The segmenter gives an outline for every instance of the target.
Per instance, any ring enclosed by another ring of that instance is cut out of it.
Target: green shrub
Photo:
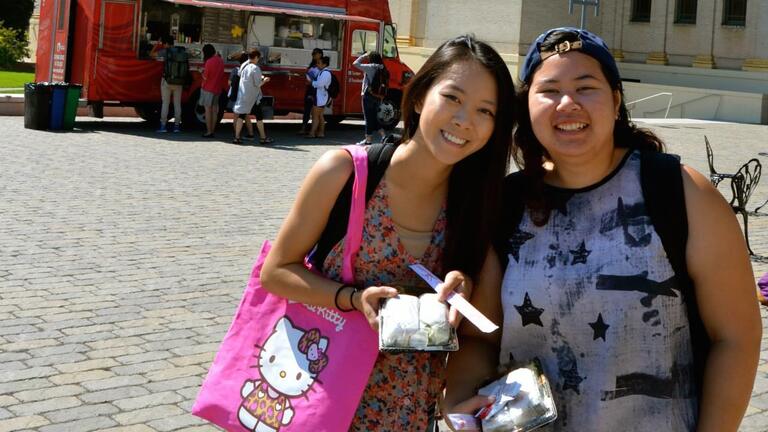
[[[28,55],[27,39],[26,34],[3,26],[3,22],[0,20],[0,68],[7,68],[18,62]]]

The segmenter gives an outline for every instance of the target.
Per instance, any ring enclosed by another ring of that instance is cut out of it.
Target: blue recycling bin
[[[51,100],[50,122],[49,129],[54,130],[59,130],[63,129],[64,125],[65,110],[66,104],[68,85],[64,83],[55,83],[53,86]]]

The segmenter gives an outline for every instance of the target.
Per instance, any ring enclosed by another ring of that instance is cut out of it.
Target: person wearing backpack
[[[551,386],[559,416],[548,431],[736,431],[748,405],[760,355],[761,321],[754,295],[755,285],[747,248],[734,212],[706,177],[663,152],[664,144],[653,132],[636,127],[629,118],[617,65],[606,44],[595,34],[576,28],[555,28],[536,38],[520,68],[519,123],[514,136],[514,158],[521,171],[508,175],[505,186],[505,210],[496,248],[500,261],[492,257],[482,278],[492,280],[473,291],[472,302],[503,330],[485,335],[468,325],[460,329],[460,350],[450,356],[443,414],[465,422],[464,430],[478,430],[480,425],[471,415],[493,400],[476,394],[478,386],[501,371],[538,359]],[[677,201],[665,198],[676,188]],[[667,184],[656,181],[660,175],[668,178]]]
[[[177,133],[181,131],[182,114],[181,99],[183,87],[187,82],[189,75],[189,70],[188,55],[184,47],[178,47],[174,46],[174,38],[170,35],[163,35],[162,40],[164,48],[160,50],[158,54],[164,56],[164,63],[163,76],[160,83],[162,104],[161,108],[160,127],[157,131],[159,133],[168,133],[167,122],[171,100],[173,100],[174,110],[174,125],[173,132]]]
[[[361,88],[362,104],[365,123],[365,139],[357,143],[359,145],[368,145],[372,143],[374,134],[378,132],[383,136],[384,132],[378,121],[378,112],[379,106],[382,100],[386,95],[386,88],[389,75],[383,63],[381,55],[375,51],[371,51],[360,56],[353,62],[353,66],[362,71],[364,76]]]
[[[349,205],[336,206],[342,199],[350,197],[353,162],[350,154],[343,149],[328,151],[309,171],[266,259],[260,275],[264,289],[291,300],[328,309],[363,314],[372,328],[359,336],[369,342],[375,334],[380,299],[397,296],[395,286],[408,287],[419,294],[429,289],[407,265],[417,261],[446,280],[442,300],[452,291],[468,299],[476,275],[480,274],[486,253],[491,245],[491,234],[501,210],[501,187],[508,165],[514,114],[514,86],[507,65],[492,47],[467,35],[449,40],[438,47],[413,78],[403,99],[404,137],[395,144],[385,145],[391,149],[381,169],[382,143],[367,147],[369,172],[365,190],[367,197],[362,244],[353,261],[355,285],[338,283],[342,261],[343,233],[317,258],[326,228],[340,226],[345,230],[349,216]],[[433,431],[436,425],[436,405],[442,394],[446,353],[435,352],[379,353],[349,428],[343,429],[356,432]],[[317,250],[310,256],[315,272],[305,267],[305,257],[317,244]],[[448,319],[455,326],[459,321],[458,310],[449,310]],[[378,179],[371,179],[370,172],[378,172]]]
[[[315,102],[312,109],[312,126],[307,138],[324,138],[325,126],[324,111],[325,107],[331,104],[334,96],[331,88],[335,78],[332,73],[328,68],[330,61],[329,56],[323,56],[317,62],[317,66],[319,70],[316,79],[312,82],[312,86],[317,90]],[[338,85],[336,85],[335,93],[338,94]]]
[[[299,135],[306,135],[308,132],[308,126],[311,116],[312,108],[314,105],[317,91],[312,85],[312,83],[317,77],[320,71],[317,66],[318,60],[324,55],[322,49],[318,48],[314,48],[312,51],[312,59],[309,65],[308,65],[305,77],[306,77],[307,83],[305,91],[303,116],[302,117],[302,126],[299,132]]]

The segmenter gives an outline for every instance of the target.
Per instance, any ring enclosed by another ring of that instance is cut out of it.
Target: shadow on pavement
[[[217,126],[215,138],[202,138],[202,129],[184,129],[182,124],[182,131],[178,133],[157,133],[155,124],[135,118],[112,118],[101,119],[87,118],[77,120],[73,131],[54,131],[49,133],[56,134],[63,133],[90,134],[110,133],[138,137],[155,138],[159,140],[173,142],[216,142],[231,143],[233,136],[233,126],[231,120],[225,120]],[[297,146],[318,145],[346,145],[356,143],[364,137],[364,126],[362,121],[345,121],[338,124],[326,126],[326,136],[322,138],[307,138],[298,134],[301,124],[299,120],[267,120],[265,124],[266,133],[276,141],[272,144],[266,145],[259,144],[258,140],[250,140],[244,139],[242,146],[267,147],[276,149],[298,151]]]

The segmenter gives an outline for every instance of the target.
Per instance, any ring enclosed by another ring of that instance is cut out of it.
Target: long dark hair
[[[210,44],[205,44],[202,49],[203,57],[204,61],[209,59],[215,55],[216,54],[216,50],[214,46]]]
[[[515,122],[514,85],[508,69],[500,55],[489,45],[469,34],[446,41],[433,53],[406,87],[401,106],[405,126],[403,142],[415,135],[419,122],[419,115],[416,111],[416,106],[424,101],[429,90],[442,75],[455,63],[474,61],[483,66],[495,78],[497,89],[497,105],[493,133],[484,147],[455,164],[450,175],[447,202],[447,219],[446,242],[443,259],[443,270],[460,270],[472,278],[476,277],[481,268],[501,213],[501,195],[503,179],[507,172],[510,161],[512,129]]]
[[[383,64],[383,62],[382,57],[380,53],[376,51],[371,51],[368,58],[369,62],[373,64]]]
[[[533,132],[528,105],[530,82],[525,82],[520,88],[517,96],[518,126],[514,132],[513,149],[513,157],[516,164],[522,171],[525,178],[526,187],[522,191],[524,201],[531,211],[532,221],[538,225],[544,225],[548,220],[552,207],[552,203],[548,202],[544,193],[544,184],[543,179],[546,172],[543,166],[543,161],[549,156],[546,151]],[[665,148],[664,143],[654,133],[647,129],[637,127],[631,120],[626,106],[622,83],[619,78],[611,80],[611,75],[601,63],[601,69],[612,90],[619,92],[621,99],[619,108],[618,117],[615,121],[613,134],[614,146],[624,148],[637,149],[643,151],[664,152]],[[577,33],[566,31],[558,31],[553,33],[542,42],[540,51],[551,51],[557,45],[566,41],[573,42],[580,40]]]

